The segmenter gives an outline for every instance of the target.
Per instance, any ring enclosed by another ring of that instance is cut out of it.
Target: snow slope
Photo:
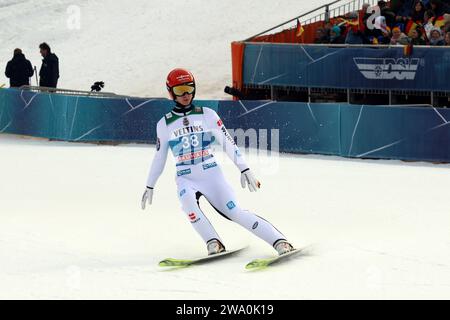
[[[308,256],[262,272],[245,272],[244,265],[253,258],[270,256],[273,252],[271,248],[236,225],[222,218],[202,200],[201,205],[230,248],[247,242],[251,246],[240,255],[220,262],[173,271],[163,271],[157,265],[158,261],[169,256],[180,257],[202,255],[205,251],[204,245],[180,210],[176,196],[173,163],[169,161],[155,191],[154,204],[144,213],[140,208],[140,199],[155,146],[142,145],[104,146],[43,141],[0,135],[0,299],[19,298],[191,299],[212,299],[409,298],[450,298],[450,233],[449,196],[450,166],[390,161],[363,161],[321,156],[301,156],[285,155],[278,158],[251,158],[255,172],[262,182],[262,191],[254,194],[240,188],[239,173],[228,159],[219,160],[243,206],[253,210],[275,224],[298,246],[311,245]]]
[[[0,0],[0,67],[4,68],[15,47],[21,47],[25,54],[39,70],[41,65],[38,44],[47,41],[60,59],[61,78],[58,87],[89,90],[94,81],[102,80],[106,82],[105,90],[128,95],[147,96],[166,96],[165,78],[169,70],[175,67],[185,67],[191,69],[197,78],[199,98],[215,98],[230,97],[223,93],[224,86],[231,84],[231,55],[230,42],[237,40],[242,40],[329,1],[267,0],[249,1],[227,0],[193,0],[189,1],[175,0],[135,0],[128,2],[109,0]],[[0,83],[10,83],[1,70]],[[79,11],[80,28],[76,29],[76,15]]]

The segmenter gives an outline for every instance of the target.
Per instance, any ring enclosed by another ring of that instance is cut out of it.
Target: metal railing
[[[320,21],[324,21],[326,22],[333,18],[335,18],[356,11],[361,10],[364,4],[368,4],[372,6],[376,5],[378,0],[338,0],[331,2],[314,9],[306,13],[300,15],[282,23],[271,28],[261,32],[246,39],[245,42],[250,41],[255,38],[263,35],[269,32],[279,29],[279,31],[295,28],[296,24],[294,26],[286,27],[288,25],[293,22],[299,20],[302,26],[306,26],[309,24]]]
[[[329,19],[334,18],[348,14],[348,13],[358,11],[362,9],[364,4],[368,4],[372,7],[377,5],[378,0],[353,0],[347,3],[346,3],[332,9],[328,4],[328,8],[325,8],[325,12],[304,20],[300,20],[302,25],[307,25],[319,21],[329,21]]]
[[[25,90],[35,92],[51,93],[55,93],[67,95],[82,96],[87,97],[110,98],[131,98],[130,96],[120,95],[114,94],[116,93],[106,92],[87,91],[71,89],[53,88],[48,87],[30,86],[25,85],[18,88],[21,90]]]
[[[287,46],[318,47],[344,48],[377,48],[381,49],[398,48],[403,48],[405,45],[393,44],[344,44],[330,44],[324,43],[326,44],[302,43],[278,43],[275,45],[282,46]],[[420,45],[415,45],[414,48],[426,48],[432,50],[449,50],[449,46],[442,46]],[[252,44],[270,46],[274,43],[262,42],[253,42],[249,41],[247,42]]]

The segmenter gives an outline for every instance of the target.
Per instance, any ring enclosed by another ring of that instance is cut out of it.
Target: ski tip
[[[245,267],[245,269],[250,270],[262,269],[267,267],[268,265],[268,261],[265,259],[257,259],[248,263]]]
[[[247,270],[251,270],[256,268],[255,267],[251,262],[249,263],[245,266],[246,271]]]
[[[159,262],[158,265],[158,266],[162,267],[166,267],[170,265],[169,264],[167,260],[163,260]]]
[[[181,260],[170,258],[160,261],[158,264],[160,267],[180,267],[187,266],[193,262],[190,260]]]

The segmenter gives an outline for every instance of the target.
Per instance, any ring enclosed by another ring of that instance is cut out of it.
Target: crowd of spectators
[[[345,16],[333,19],[333,23],[326,23],[324,27],[316,30],[315,43],[334,44],[365,44],[410,45],[450,46],[450,0],[391,0],[390,2],[378,1],[378,8],[371,8],[369,4],[364,4],[363,8],[359,11],[349,13]],[[379,15],[374,14],[378,11]]]

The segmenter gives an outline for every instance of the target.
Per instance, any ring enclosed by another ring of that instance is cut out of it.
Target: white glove
[[[146,189],[142,197],[141,206],[144,211],[145,209],[147,200],[149,205],[153,204],[152,203],[153,192],[153,188],[149,187],[146,187]]]
[[[260,189],[260,182],[255,178],[250,170],[251,169],[247,169],[241,172],[241,184],[242,188],[246,189],[246,186],[247,184],[250,191],[251,192],[256,192],[259,187]]]

